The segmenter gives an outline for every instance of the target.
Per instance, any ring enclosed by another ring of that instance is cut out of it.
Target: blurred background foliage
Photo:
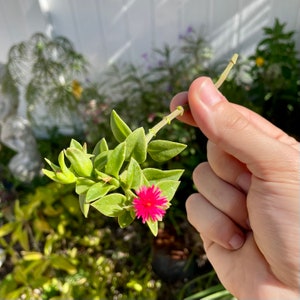
[[[72,188],[49,182],[45,177],[38,176],[31,183],[24,183],[15,179],[6,165],[15,152],[1,144],[0,150],[0,203],[1,207],[0,224],[0,298],[11,299],[205,299],[234,299],[223,287],[205,257],[199,237],[186,220],[184,201],[194,189],[191,178],[193,170],[198,163],[206,159],[206,137],[198,130],[175,121],[158,134],[163,138],[188,144],[188,148],[178,157],[160,167],[185,169],[181,185],[161,226],[159,237],[153,238],[145,226],[137,222],[122,230],[115,222],[92,211],[88,219],[84,219],[80,211]],[[180,36],[180,46],[174,47],[168,46],[143,54],[144,64],[140,66],[129,64],[113,65],[101,80],[95,82],[88,79],[88,63],[83,56],[75,51],[70,41],[63,37],[50,39],[38,32],[30,40],[11,47],[1,80],[2,93],[17,101],[20,91],[24,94],[27,104],[27,115],[35,132],[38,149],[42,157],[55,161],[59,152],[69,144],[71,136],[80,141],[87,141],[90,148],[104,135],[110,144],[109,115],[114,108],[132,129],[141,126],[148,130],[168,112],[170,100],[176,93],[187,90],[191,82],[200,75],[210,76],[215,80],[227,63],[225,60],[214,65],[210,63],[213,53],[209,45],[192,27]],[[255,53],[249,57],[241,57],[221,89],[229,100],[253,109],[290,134],[299,139],[300,101],[300,64],[293,37],[295,32],[286,32],[284,23],[275,20],[274,26],[264,29],[265,37],[257,46]],[[66,133],[63,128],[67,122],[72,130]],[[50,123],[43,122],[45,112]],[[47,134],[39,134],[42,127]]]
[[[77,117],[78,105],[75,99],[79,99],[81,92],[80,86],[76,78],[84,75],[87,71],[87,62],[83,56],[75,51],[70,41],[64,37],[55,37],[52,39],[41,33],[36,33],[28,40],[15,45],[9,50],[7,62],[2,82],[2,91],[6,94],[15,94],[15,91],[21,89],[26,99],[27,105],[27,117],[30,121],[33,127],[41,126],[40,112],[47,112],[47,118],[49,118],[52,126],[68,118],[73,119]]]

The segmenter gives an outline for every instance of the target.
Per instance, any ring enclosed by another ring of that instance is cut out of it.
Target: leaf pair
[[[179,143],[170,141],[162,140],[158,140],[150,141],[147,146],[147,139],[143,128],[139,128],[132,132],[128,126],[120,117],[114,110],[111,115],[110,123],[113,134],[116,139],[119,143],[126,141],[126,145],[127,149],[126,154],[127,161],[129,157],[133,157],[137,162],[141,164],[146,160],[147,151],[151,157],[154,161],[161,162],[165,162],[173,158],[183,151],[186,147],[186,145]]]

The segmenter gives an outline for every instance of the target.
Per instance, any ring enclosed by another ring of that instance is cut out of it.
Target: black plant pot
[[[189,248],[182,237],[177,236],[175,232],[171,229],[160,229],[156,238],[154,239],[152,249],[152,267],[154,272],[165,282],[169,284],[172,284],[179,281],[183,282],[192,278],[198,273],[199,267],[196,256],[192,254]]]

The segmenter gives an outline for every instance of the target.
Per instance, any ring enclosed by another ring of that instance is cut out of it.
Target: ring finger
[[[246,198],[245,194],[230,184],[226,182],[220,178],[214,173],[212,169],[208,163],[202,163],[197,166],[193,173],[193,180],[198,191],[216,208],[221,211],[229,217],[236,223],[240,226],[246,229],[249,229],[248,220],[248,216],[246,204]]]

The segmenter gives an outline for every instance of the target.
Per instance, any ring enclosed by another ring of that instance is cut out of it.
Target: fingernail
[[[233,248],[231,249],[238,249],[242,246],[244,242],[244,238],[240,235],[239,234],[235,234],[229,241],[229,245]]]
[[[207,79],[200,85],[199,90],[199,96],[202,102],[209,106],[212,106],[222,100],[222,96],[221,94],[210,79]]]

